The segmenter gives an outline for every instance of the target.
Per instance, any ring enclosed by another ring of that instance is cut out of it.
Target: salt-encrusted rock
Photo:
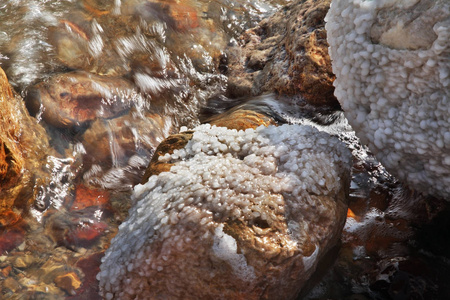
[[[318,261],[339,239],[346,215],[351,161],[351,154],[338,139],[309,126],[302,125],[264,126],[243,131],[231,130],[206,124],[196,127],[184,147],[162,156],[158,160],[172,165],[170,172],[163,172],[149,178],[147,183],[136,186],[133,195],[134,205],[127,220],[123,223],[102,260],[101,270],[97,277],[100,283],[100,294],[107,299],[294,299],[305,282],[314,271]]]
[[[247,31],[241,38],[244,44],[242,49],[229,48],[229,85],[228,92],[231,97],[240,97],[244,94],[251,95],[257,95],[267,92],[276,92],[287,95],[300,95],[309,103],[315,105],[323,105],[340,106],[333,94],[334,90],[333,84],[334,76],[331,69],[331,63],[328,53],[328,44],[326,40],[326,32],[324,26],[324,18],[329,8],[331,0],[317,1],[309,0],[292,2],[270,17],[262,21],[257,27]]]
[[[327,16],[327,29],[334,72],[337,77],[335,94],[339,100],[349,121],[362,141],[366,143],[388,170],[413,188],[428,194],[449,199],[450,193],[450,98],[450,3],[445,0],[428,0],[414,1],[399,0],[395,1],[333,1],[330,11]]]
[[[238,105],[222,113],[210,115],[210,113],[216,112],[214,109],[206,114],[201,118],[201,122],[220,127],[225,127],[229,129],[244,130],[251,128],[255,129],[260,126],[276,125],[278,123],[266,112],[262,111],[262,107],[253,107],[244,103],[242,105]],[[171,154],[176,150],[184,148],[190,139],[192,139],[193,131],[185,131],[178,134],[173,134],[159,144],[155,151],[142,179],[141,183],[146,183],[151,175],[157,175],[162,172],[169,171],[173,164],[162,161],[158,158],[167,154]]]

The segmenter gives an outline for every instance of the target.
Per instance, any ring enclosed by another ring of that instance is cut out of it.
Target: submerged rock
[[[247,31],[242,36],[243,47],[239,49],[235,47],[228,50],[228,68],[229,82],[228,92],[231,97],[239,97],[243,95],[257,95],[267,92],[276,92],[286,95],[301,95],[309,104],[340,107],[333,94],[334,90],[333,84],[334,76],[331,69],[331,63],[328,53],[328,44],[326,40],[326,32],[324,26],[324,18],[329,8],[331,0],[319,1],[308,1],[295,1],[263,21],[256,27]]]
[[[105,255],[98,278],[100,282],[100,294],[107,299],[161,298],[172,299],[220,298],[227,299],[293,299],[313,272],[319,260],[339,239],[346,215],[351,161],[351,154],[339,140],[310,126],[298,125],[269,126],[237,131],[205,124],[198,127],[188,134],[186,139],[174,139],[175,143],[182,140],[181,144],[167,154],[160,153],[158,161],[172,166],[169,171],[150,177],[147,183],[135,187],[133,198],[135,203],[128,219],[119,227],[119,231]]]
[[[134,155],[141,153],[149,158],[155,149],[169,134],[173,132],[173,121],[170,117],[155,113],[147,113],[145,114],[134,112],[112,119],[97,118],[83,135],[82,143],[86,151],[86,155],[85,162],[90,161],[93,163],[109,166],[116,165],[123,165]]]
[[[59,128],[69,128],[77,126],[81,126],[87,122],[95,120],[97,117],[110,118],[118,115],[129,109],[133,101],[137,96],[132,83],[124,79],[99,76],[85,72],[78,71],[61,74],[53,77],[49,80],[40,83],[29,90],[25,99],[30,113],[40,116],[48,123]]]
[[[448,1],[421,0],[423,1],[378,1],[362,2],[334,1],[327,17],[327,30],[334,71],[337,77],[335,83],[337,96],[349,121],[362,141],[366,143],[387,170],[413,188],[433,196],[449,199],[450,193],[450,124],[449,120],[450,78],[449,66],[450,48],[450,5]]]

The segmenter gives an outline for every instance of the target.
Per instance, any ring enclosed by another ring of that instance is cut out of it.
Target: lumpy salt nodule
[[[450,4],[447,0],[395,1],[344,1],[334,0],[326,19],[326,25],[335,81],[335,94],[345,112],[347,118],[361,140],[368,145],[388,171],[415,189],[434,196],[449,199],[450,193],[450,167],[448,163],[450,154],[448,133],[450,129],[449,115],[450,79],[449,73],[450,65]]]

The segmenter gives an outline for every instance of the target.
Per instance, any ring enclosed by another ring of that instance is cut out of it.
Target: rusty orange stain
[[[352,218],[356,220],[357,218],[357,217],[350,208],[349,208],[347,212],[347,218]]]
[[[90,40],[89,39],[86,33],[76,24],[67,20],[60,20],[60,23],[65,25],[69,27],[72,31],[76,33],[81,37],[86,40]]]
[[[91,13],[97,17],[104,15],[106,15],[110,13],[110,11],[105,11],[97,9],[87,2],[87,1],[83,1],[83,3],[85,10]]]

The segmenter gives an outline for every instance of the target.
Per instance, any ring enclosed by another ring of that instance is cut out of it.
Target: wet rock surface
[[[339,104],[333,94],[334,90],[333,83],[335,77],[332,72],[327,43],[324,19],[331,1],[294,1],[270,17],[260,22],[258,26],[245,32],[240,38],[239,45],[228,49],[226,73],[229,77],[229,84],[227,92],[230,97],[254,96],[267,92],[275,92],[285,95],[300,95],[310,104],[318,106],[324,105],[338,108]]]
[[[129,114],[112,119],[108,119],[100,118],[94,121],[82,136],[82,141],[86,154],[84,158],[85,165],[102,165],[106,169],[115,165],[125,165],[129,164],[129,160],[138,155],[145,157],[147,159],[152,156],[156,148],[174,129],[172,118],[156,113],[148,113],[144,116],[138,114],[134,111]]]
[[[448,286],[442,283],[448,281],[450,267],[447,261],[447,252],[450,247],[446,233],[450,227],[444,218],[448,218],[448,208],[444,200],[427,197],[411,191],[393,178],[386,175],[379,164],[363,164],[359,163],[354,165],[354,185],[350,192],[349,212],[341,240],[342,245],[336,260],[320,282],[303,299],[446,299],[449,294]],[[377,181],[367,181],[367,174],[372,174],[378,172]],[[360,189],[365,184],[366,188]]]
[[[135,188],[133,197],[135,202],[128,220],[121,225],[118,233],[105,255],[99,276],[101,293],[106,299],[151,298],[162,296],[170,299],[211,297],[261,299],[293,299],[313,272],[319,259],[338,241],[346,215],[346,200],[349,181],[349,152],[338,139],[309,126],[297,125],[270,126],[237,131],[205,124],[189,132],[168,139],[166,143],[177,146],[159,157],[159,161],[171,165],[170,171],[151,176],[148,182]]]
[[[99,117],[107,119],[112,118],[124,113],[132,106],[134,98],[138,97],[132,83],[120,78],[103,77],[84,72],[71,72],[54,76],[48,81],[38,84],[29,90],[25,99],[28,109],[32,115],[37,115],[49,124],[59,128],[81,127],[87,123],[92,121]]]
[[[38,191],[34,185],[37,183],[44,183],[48,175],[48,170],[41,164],[51,152],[45,130],[34,119],[30,117],[20,97],[13,93],[5,74],[0,67],[0,107],[1,111],[0,118],[0,213],[3,214],[1,225],[4,226],[11,222],[18,221],[14,215],[28,209]]]

